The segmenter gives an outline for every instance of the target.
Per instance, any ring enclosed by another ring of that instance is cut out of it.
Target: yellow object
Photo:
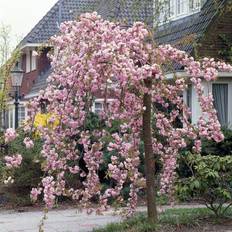
[[[34,124],[34,125],[36,128],[40,126],[42,127],[51,128],[51,129],[57,127],[59,125],[59,121],[57,117],[57,116],[53,115],[55,114],[47,113],[48,114],[37,113],[35,117]]]

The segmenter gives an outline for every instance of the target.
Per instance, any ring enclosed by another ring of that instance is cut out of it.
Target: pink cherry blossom
[[[143,141],[143,114],[147,109],[144,104],[144,94],[151,96],[152,102],[152,147],[155,159],[160,157],[163,165],[160,181],[160,193],[170,193],[175,179],[175,173],[179,151],[187,146],[189,139],[194,141],[194,149],[200,153],[202,138],[218,141],[222,140],[221,126],[214,108],[212,94],[205,96],[202,82],[216,80],[219,71],[232,71],[232,66],[208,58],[198,61],[184,52],[169,45],[156,46],[149,37],[150,33],[145,25],[139,22],[128,28],[122,27],[117,23],[104,20],[95,12],[80,15],[79,20],[61,23],[60,34],[51,38],[51,42],[54,47],[54,53],[50,55],[53,71],[49,78],[48,86],[45,91],[40,92],[39,97],[29,103],[30,118],[28,122],[32,127],[30,131],[34,132],[33,121],[42,101],[49,102],[47,110],[58,118],[60,124],[52,129],[49,125],[37,127],[37,130],[44,142],[41,154],[45,161],[43,168],[47,175],[43,179],[39,189],[32,192],[32,198],[36,199],[39,193],[43,194],[47,207],[51,208],[55,201],[56,196],[68,195],[92,212],[91,199],[99,199],[98,213],[108,209],[109,199],[114,198],[118,203],[122,202],[121,192],[126,184],[130,186],[129,198],[127,203],[129,216],[133,213],[137,205],[137,195],[139,190],[144,187],[144,175],[139,172],[140,157],[139,148]],[[104,110],[98,117],[110,128],[115,120],[121,123],[118,131],[112,134],[107,130],[96,128],[92,131],[87,129],[86,123],[96,97],[104,99],[103,106]],[[192,125],[189,121],[191,112],[184,102],[182,94],[188,87],[190,81],[196,91],[202,113],[196,125]],[[176,63],[183,67],[190,78],[177,77],[172,81],[167,80],[163,67],[168,67],[171,63]],[[65,173],[71,173],[82,178],[82,185],[78,187],[68,187],[65,181]],[[100,165],[105,165],[107,169],[106,177],[114,184],[107,189],[103,189],[99,176]],[[110,164],[106,162],[103,155],[104,148],[111,154]],[[78,164],[81,158],[84,162],[86,169],[81,169]],[[151,81],[151,89],[145,85],[145,81]],[[183,126],[175,126],[178,120]],[[82,153],[76,148],[82,146]],[[26,137],[26,144],[30,142]]]
[[[9,168],[16,168],[20,166],[22,161],[22,156],[20,154],[16,154],[16,155],[9,156],[5,156],[4,158],[6,162],[6,166]]]
[[[55,183],[53,177],[48,177],[50,176],[43,178],[42,181],[44,197],[44,201],[45,201],[47,207],[50,208],[53,206],[55,198]],[[32,194],[33,197],[37,197],[39,192],[35,192],[35,189]]]
[[[11,128],[8,128],[5,133],[4,135],[5,139],[6,144],[7,143],[11,142],[15,140],[17,136],[17,134],[15,130]]]
[[[42,188],[32,188],[30,196],[33,201],[37,201],[38,197],[38,195],[40,195],[42,191]]]
[[[33,148],[34,146],[34,144],[32,140],[28,137],[26,137],[23,142],[25,145],[27,149]]]

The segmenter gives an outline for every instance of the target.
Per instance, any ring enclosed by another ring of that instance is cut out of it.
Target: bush
[[[202,155],[212,155],[221,156],[232,155],[232,130],[225,128],[223,128],[222,131],[224,135],[225,139],[217,144],[215,141],[203,140],[202,143]]]
[[[14,184],[4,185],[0,186],[0,203],[2,199],[7,199],[12,205],[22,206],[31,204],[30,197],[30,192],[33,187],[37,187],[40,182],[44,174],[41,167],[41,162],[43,166],[43,161],[40,152],[42,148],[43,141],[39,138],[33,139],[34,143],[34,147],[28,150],[23,143],[24,138],[28,136],[22,131],[20,129],[18,132],[19,136],[17,137],[15,141],[11,142],[8,147],[0,152],[0,177],[3,176],[9,176],[10,173],[14,180]],[[92,131],[98,128],[105,129],[111,133],[118,132],[120,123],[116,121],[112,122],[112,127],[107,127],[103,121],[99,119],[98,114],[90,113],[86,123],[86,129]],[[8,171],[7,175],[5,174],[4,164],[1,160],[4,160],[4,155],[16,154],[14,153],[18,153],[22,155],[23,159],[22,163],[20,167],[16,169]],[[111,161],[112,152],[109,152],[105,146],[103,149],[104,155],[104,159],[106,162],[106,166],[102,165],[99,174],[98,172],[101,183],[106,186],[110,186],[114,184],[107,176],[107,163],[110,163]],[[67,187],[81,187],[84,178],[81,178],[77,175],[66,174],[65,176]],[[86,168],[85,163],[82,157],[81,157],[78,164],[79,164],[80,168],[88,172]],[[127,199],[129,195],[127,185],[123,190],[123,196]],[[77,146],[78,151],[83,151],[83,147],[81,145]],[[112,141],[109,135],[108,141],[106,141],[106,144]],[[59,201],[67,200],[67,198],[59,198]],[[93,142],[96,138],[92,138]],[[2,140],[2,144],[4,143]],[[75,139],[79,138],[72,138]]]
[[[188,156],[182,158],[185,162],[189,169],[192,175],[190,177],[178,179],[176,186],[176,192],[179,199],[183,200],[190,199],[194,199],[198,200],[204,204],[215,213],[216,216],[223,216],[232,203],[232,156],[225,156],[223,157],[211,155],[204,156],[191,154],[186,155]],[[224,203],[228,203],[227,207],[223,208]]]
[[[7,170],[8,176],[10,172],[10,174],[14,180],[14,184],[1,185],[1,192],[4,193],[4,197],[9,200],[7,201],[14,205],[21,206],[30,205],[31,203],[30,198],[30,194],[31,188],[36,187],[40,182],[43,175],[41,168],[40,162],[37,161],[40,159],[40,152],[42,148],[42,141],[38,138],[34,140],[34,147],[31,149],[26,149],[23,141],[26,136],[23,131],[18,131],[19,136],[4,149],[1,150],[0,156],[0,160],[4,160],[4,156],[13,154],[18,153],[22,155],[23,159],[22,163],[19,168],[13,169],[11,170]],[[6,173],[3,167],[3,163],[0,162],[0,176],[4,176]]]
[[[203,139],[202,142],[202,150],[201,155],[204,156],[208,155],[223,156],[232,155],[232,130],[223,127],[222,131],[224,135],[224,140],[218,143],[212,140]],[[180,159],[178,164],[179,164],[177,171],[179,177],[184,178],[192,176],[192,174],[184,159]],[[193,141],[189,141],[189,143],[187,147],[181,152],[180,153],[181,156],[186,156],[188,153],[192,151]]]

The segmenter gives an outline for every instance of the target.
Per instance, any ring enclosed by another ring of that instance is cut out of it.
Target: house
[[[228,41],[232,41],[232,23],[231,0],[170,0],[166,1],[160,0],[145,0],[143,1],[133,0],[59,0],[28,34],[21,42],[18,46],[21,49],[22,53],[19,63],[25,72],[22,85],[20,91],[22,98],[20,102],[19,121],[24,120],[27,115],[27,110],[25,106],[28,100],[38,95],[39,90],[46,88],[46,81],[51,71],[50,63],[47,54],[51,49],[48,42],[50,37],[59,31],[58,27],[61,22],[75,19],[80,13],[88,11],[97,11],[105,19],[120,21],[128,25],[135,21],[145,21],[151,28],[155,28],[155,38],[158,44],[170,44],[184,50],[190,54],[197,58],[207,56],[232,61],[231,53],[228,52],[231,45]],[[205,91],[212,91],[215,99],[215,106],[218,112],[218,116],[222,125],[228,126],[232,125],[232,77],[231,73],[220,73],[217,81],[208,84],[204,83],[205,87]],[[184,93],[185,100],[192,110],[192,122],[195,123],[200,115],[200,109],[195,90],[189,85],[189,90]],[[6,124],[7,127],[14,127],[14,111],[13,102],[9,102]],[[98,98],[93,106],[93,110],[97,112],[101,110],[102,106],[102,99]],[[182,75],[187,76],[181,67],[175,67],[175,75]],[[174,71],[166,74],[171,78],[174,74]]]

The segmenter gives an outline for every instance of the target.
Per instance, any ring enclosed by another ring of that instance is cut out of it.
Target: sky
[[[0,23],[11,26],[12,36],[12,46],[16,46],[17,42],[25,36],[36,24],[50,9],[58,0],[0,0]]]

